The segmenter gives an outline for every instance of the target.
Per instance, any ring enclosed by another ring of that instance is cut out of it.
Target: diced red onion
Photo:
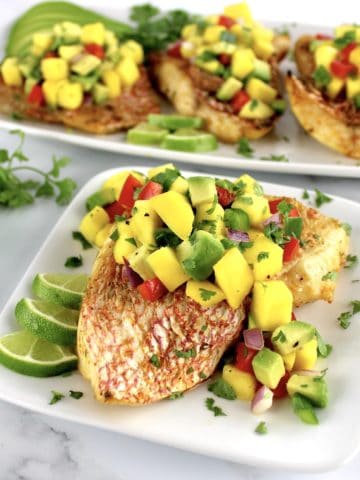
[[[121,277],[122,277],[122,281],[129,283],[132,288],[135,288],[143,282],[142,278],[128,265],[124,264],[122,268]]]
[[[249,242],[249,237],[248,233],[242,231],[234,230],[228,230],[227,235],[227,237],[231,240],[235,242]]]
[[[252,328],[254,329],[248,329],[243,331],[244,341],[247,348],[250,348],[256,350],[261,350],[264,346],[264,338],[261,330],[257,328]]]
[[[297,375],[313,377],[322,376],[324,372],[323,371],[313,370],[300,370],[296,371],[293,371],[292,374],[297,374]]]
[[[263,224],[265,226],[269,225],[271,223],[276,223],[274,224],[279,225],[282,223],[281,218],[281,217],[280,213],[275,213],[264,221]]]
[[[257,391],[251,403],[251,409],[252,413],[257,414],[263,414],[272,407],[273,399],[273,392],[267,387],[263,384]]]
[[[78,54],[74,55],[76,56],[71,57],[70,62],[70,64],[74,64],[80,61],[84,56],[83,52]]]

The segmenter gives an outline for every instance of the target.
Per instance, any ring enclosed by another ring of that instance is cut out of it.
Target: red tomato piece
[[[333,75],[334,75],[340,78],[345,78],[349,76],[350,74],[354,74],[358,71],[357,70],[356,66],[348,62],[338,60],[334,60],[330,65],[330,69]]]
[[[349,62],[349,57],[352,50],[356,48],[357,44],[354,42],[353,42],[349,44],[340,51],[339,57],[341,61],[345,62]]]
[[[218,196],[218,200],[221,206],[225,207],[232,203],[235,199],[235,194],[230,191],[229,190],[219,186],[216,186],[216,188]]]
[[[173,44],[169,46],[167,50],[167,54],[172,57],[178,58],[182,58],[181,51],[181,46],[182,42],[180,41],[178,41]]]
[[[104,208],[107,213],[109,217],[110,222],[113,223],[115,220],[115,216],[119,216],[123,215],[126,211],[119,201],[116,201],[104,207]]]
[[[219,25],[223,26],[228,29],[229,29],[238,22],[235,21],[235,20],[230,17],[224,15],[220,15],[219,17],[218,24]]]
[[[284,245],[283,260],[284,262],[288,262],[294,259],[299,254],[300,244],[298,239],[294,237],[291,237],[290,241],[288,242]]]
[[[284,376],[280,379],[279,383],[276,388],[272,390],[274,395],[274,398],[283,398],[287,396],[288,394],[286,386],[288,380],[290,376],[290,372],[286,372]]]
[[[240,90],[232,99],[231,101],[231,105],[233,109],[234,113],[239,113],[242,108],[250,99],[249,95],[244,90]]]
[[[105,52],[103,47],[100,45],[95,43],[85,44],[84,48],[86,52],[97,57],[102,60],[105,56]]]
[[[163,189],[162,185],[156,182],[150,181],[142,188],[142,189],[138,197],[139,200],[146,200],[151,198],[162,193]]]
[[[145,281],[137,287],[137,289],[144,299],[151,302],[155,301],[159,299],[167,293],[167,289],[156,276],[155,278]]]
[[[44,57],[45,59],[50,58],[57,58],[58,56],[57,52],[53,51],[49,51],[45,53]]]
[[[278,211],[278,204],[284,199],[280,198],[279,199],[269,200],[269,207],[270,211],[272,214],[276,214]]]
[[[27,98],[27,102],[32,105],[37,106],[39,107],[44,105],[45,103],[45,99],[41,85],[37,84],[32,88]]]
[[[251,349],[247,347],[244,342],[239,342],[236,348],[235,367],[242,371],[249,373],[254,374],[252,366],[252,361],[254,357],[258,352],[257,350]]]
[[[232,59],[231,55],[225,54],[226,53],[221,53],[218,57],[219,62],[225,66],[229,66],[232,60]]]
[[[318,40],[329,40],[333,38],[331,36],[326,34],[319,33],[315,35],[315,38]]]
[[[296,321],[297,320],[296,316],[294,312],[292,312],[291,319],[292,321]]]
[[[299,217],[300,215],[297,209],[296,208],[292,208],[289,213],[289,217]]]
[[[131,175],[129,175],[126,180],[124,184],[118,200],[119,204],[125,209],[123,210],[130,211],[133,207],[135,202],[134,195],[136,189],[142,187],[141,183],[138,179]]]

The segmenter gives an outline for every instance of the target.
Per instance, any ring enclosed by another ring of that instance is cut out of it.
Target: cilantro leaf
[[[313,78],[316,86],[320,88],[325,87],[329,84],[331,80],[331,76],[327,69],[322,65],[318,66],[312,75]]]
[[[83,265],[83,260],[81,255],[77,256],[72,256],[67,258],[64,265],[68,268],[77,268]]]
[[[280,332],[271,340],[275,342],[278,341],[281,343],[287,342],[285,341],[287,340],[286,336],[282,330],[278,331]]]
[[[352,316],[352,312],[348,311],[344,312],[342,312],[337,319],[339,324],[343,329],[347,329],[350,325],[351,324],[350,319]]]
[[[323,358],[325,358],[329,356],[333,348],[330,344],[326,344],[322,338],[319,332],[316,329],[315,335],[316,333],[317,345],[317,349],[318,355],[322,357]]]
[[[75,391],[71,390],[69,392],[69,396],[73,398],[78,400],[79,399],[84,396],[83,392],[79,391]]]
[[[329,272],[322,277],[323,282],[324,281],[328,280],[335,281],[337,276],[337,272],[333,271],[331,272]]]
[[[158,173],[158,174],[151,178],[151,181],[161,184],[163,188],[164,192],[168,191],[173,183],[180,175],[180,173],[178,169],[174,169],[170,168],[172,169],[167,169],[163,172]]]
[[[344,268],[348,269],[354,267],[358,262],[358,257],[355,255],[348,254],[346,258],[346,263]]]
[[[237,153],[238,153],[244,157],[247,158],[253,158],[253,155],[254,151],[250,144],[249,143],[248,139],[244,137],[243,137],[239,140],[237,148]]]
[[[205,403],[207,409],[213,413],[215,417],[218,416],[226,416],[226,415],[221,408],[215,405],[215,400],[212,398],[206,398]]]
[[[214,213],[216,206],[218,203],[218,197],[216,193],[214,196],[212,205],[210,209],[206,210],[206,213],[210,215],[213,213]]]
[[[202,299],[202,300],[207,301],[211,299],[216,293],[215,291],[211,291],[203,288],[200,288],[199,291],[200,291],[200,295]]]
[[[65,179],[55,182],[55,184],[58,188],[59,192],[58,196],[56,198],[56,203],[60,205],[67,205],[70,201],[72,199],[73,193],[77,186],[73,179],[69,178],[65,178]]]
[[[135,239],[136,238],[131,237],[130,238],[126,238],[125,241],[126,241],[132,245],[136,247],[137,247],[137,245]]]
[[[72,234],[72,238],[75,240],[79,241],[81,244],[83,249],[85,250],[93,248],[92,244],[86,240],[86,239],[81,232],[77,231],[73,231]]]
[[[294,412],[304,423],[315,425],[319,424],[319,421],[315,413],[313,406],[309,400],[304,396],[296,392],[291,399]]]
[[[232,386],[222,378],[220,377],[212,383],[208,385],[208,390],[217,396],[228,400],[232,400],[236,399],[236,394]]]
[[[191,358],[195,358],[196,356],[196,352],[194,348],[192,348],[186,351],[174,350],[175,354],[178,358],[182,358],[186,359]]]
[[[51,393],[52,393],[52,397],[49,403],[49,405],[52,405],[58,402],[66,396],[60,392],[52,390]]]
[[[342,223],[341,227],[343,228],[347,235],[348,236],[350,236],[352,231],[352,228],[350,224],[348,223]]]
[[[177,391],[179,392],[172,392],[170,396],[168,398],[171,400],[175,400],[183,397],[183,392]]]
[[[155,354],[153,354],[150,358],[150,363],[156,367],[156,368],[160,368],[161,365],[159,357]]]
[[[310,196],[307,190],[305,188],[302,195],[302,199],[306,200],[310,198]]]
[[[335,39],[333,43],[334,43],[334,46],[340,50],[341,50],[356,40],[356,32],[354,27],[354,30],[349,31],[345,32],[343,36]]]
[[[354,315],[360,312],[360,300],[355,300],[351,302],[350,301],[350,306],[351,305],[353,309],[352,314]]]
[[[332,201],[332,198],[328,196],[319,190],[315,188],[315,204],[318,208],[322,206],[323,204],[328,203]]]
[[[255,432],[261,435],[267,434],[268,432],[267,426],[265,422],[261,420],[255,429]]]
[[[150,4],[142,4],[144,5],[139,5],[132,7],[130,17],[130,19],[136,22],[143,23],[144,23],[148,22],[151,18],[157,15],[160,11],[158,8]]]
[[[155,232],[155,240],[157,247],[164,247],[168,246],[174,248],[178,246],[181,242],[181,239],[174,233],[168,228],[158,228]]]
[[[269,258],[269,252],[260,252],[257,257],[257,261],[260,262],[265,259]]]
[[[268,156],[264,156],[260,157],[261,160],[270,161],[285,162],[289,162],[289,160],[284,154],[280,155],[279,155],[272,154]]]

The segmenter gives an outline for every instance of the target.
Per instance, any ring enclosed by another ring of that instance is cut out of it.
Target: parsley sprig
[[[56,203],[60,205],[64,205],[68,204],[72,197],[74,191],[77,186],[73,179],[69,178],[59,179],[61,169],[67,165],[71,160],[67,157],[52,157],[52,168],[46,172],[29,164],[23,165],[30,160],[23,151],[23,147],[25,139],[25,134],[20,130],[11,130],[10,134],[19,136],[20,141],[18,145],[12,153],[5,149],[0,149],[0,206],[11,208],[18,208],[22,206],[32,204],[37,197],[55,197]],[[38,181],[31,178],[24,180],[17,175],[20,172],[27,171],[41,177],[42,181]]]

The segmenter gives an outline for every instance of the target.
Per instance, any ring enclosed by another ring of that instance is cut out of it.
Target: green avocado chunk
[[[188,178],[188,185],[192,206],[196,207],[201,204],[205,203],[209,203],[213,202],[214,198],[217,194],[215,182],[215,179],[211,177],[198,176]]]
[[[213,270],[213,266],[222,256],[224,252],[224,248],[220,241],[214,237],[208,232],[201,230],[194,233],[189,241],[182,242],[177,249],[177,254],[179,259],[182,264],[185,271],[191,278],[200,281],[207,279],[211,274]]]
[[[224,222],[226,227],[232,230],[243,231],[248,231],[250,228],[250,221],[249,217],[247,213],[241,209],[235,208],[230,208],[225,210],[224,218]]]
[[[287,355],[293,352],[307,343],[315,336],[316,330],[313,325],[299,321],[294,321],[276,328],[272,334],[271,339],[272,343],[277,351],[282,355]]]
[[[88,211],[91,211],[94,207],[99,206],[101,207],[108,204],[112,203],[118,199],[115,196],[115,194],[114,189],[111,188],[98,191],[89,196],[86,201],[86,207]]]
[[[254,357],[252,361],[252,365],[256,379],[261,383],[271,389],[276,388],[280,380],[285,374],[285,369],[283,360],[281,356],[277,353],[273,351],[268,348],[264,348],[257,353]]]
[[[287,383],[287,390],[290,396],[296,395],[296,393],[300,394],[308,399],[314,406],[322,408],[326,407],[328,403],[328,390],[326,382],[323,377],[316,377],[294,374],[290,378]]]
[[[109,92],[108,87],[99,83],[96,83],[92,89],[91,93],[96,104],[100,104],[100,105],[106,102],[109,98]]]
[[[251,75],[262,80],[268,83],[271,79],[271,69],[269,64],[263,60],[255,59],[254,62],[254,69]]]
[[[219,89],[216,94],[217,99],[221,101],[228,101],[232,99],[237,92],[241,90],[242,86],[242,82],[237,79],[234,77],[230,77],[223,83]]]

